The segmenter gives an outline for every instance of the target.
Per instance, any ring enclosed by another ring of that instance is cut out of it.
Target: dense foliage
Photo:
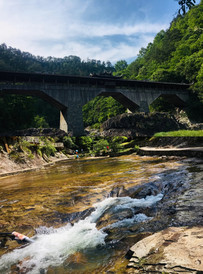
[[[71,55],[63,58],[48,57],[46,58],[38,56],[35,56],[27,52],[23,52],[18,49],[13,48],[9,47],[5,44],[0,44],[0,70],[12,71],[21,72],[42,73],[74,75],[85,76],[89,76],[90,73],[101,73],[105,71],[112,72],[114,69],[113,65],[108,61],[106,62],[102,62],[99,60],[92,60],[88,59],[87,61],[81,60],[80,57]]]
[[[156,36],[153,42],[148,44],[147,48],[141,48],[137,59],[128,66],[124,73],[125,78],[140,80],[148,80],[164,82],[181,82],[193,84],[192,88],[195,92],[193,100],[190,103],[190,112],[198,112],[198,116],[203,117],[202,109],[203,97],[203,16],[202,18],[203,10],[203,0],[201,3],[193,8],[183,16],[179,15],[173,20],[169,29],[165,31],[161,30]]]
[[[124,107],[114,99],[111,97],[96,97],[83,107],[83,118],[85,125],[86,126],[91,125],[95,125],[95,127],[99,126],[101,122],[102,123],[108,119],[117,115],[125,112],[126,108]]]
[[[180,15],[182,12],[183,16],[185,14],[187,9],[190,9],[195,5],[196,1],[197,0],[175,0],[178,1],[178,2],[180,6],[179,13]]]
[[[38,98],[27,96],[5,95],[0,97],[0,132],[2,133],[17,129],[23,129],[32,127],[41,128],[45,128],[50,126],[58,128],[59,123],[59,110],[53,107],[48,103]]]
[[[127,70],[129,78],[134,79],[173,82],[182,82],[191,83],[195,82],[195,89],[202,92],[201,84],[203,57],[203,20],[202,16],[203,12],[203,5],[201,4],[192,9],[184,16],[178,16],[173,20],[169,29],[165,31],[161,30],[156,36],[153,42],[148,44],[147,48],[142,48],[139,53],[138,58],[128,66]]]

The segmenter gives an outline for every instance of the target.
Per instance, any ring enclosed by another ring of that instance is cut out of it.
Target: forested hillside
[[[161,30],[156,36],[153,42],[148,44],[147,48],[141,48],[137,59],[129,65],[126,69],[116,72],[116,74],[123,74],[125,78],[129,79],[158,81],[163,82],[178,82],[191,83],[196,96],[195,95],[192,102],[190,102],[190,113],[193,111],[198,112],[198,116],[193,114],[196,118],[201,117],[201,122],[203,115],[202,109],[203,97],[203,0],[201,3],[193,8],[183,16],[179,15],[172,21],[169,29],[165,31]],[[156,107],[159,106],[157,102]]]
[[[192,8],[188,13],[183,16],[179,15],[173,20],[169,29],[165,31],[161,30],[156,36],[153,42],[148,44],[147,48],[142,48],[136,60],[130,64],[126,70],[126,77],[131,79],[160,81],[175,82],[194,83],[194,87],[201,95],[203,101],[203,95],[202,91],[203,87],[203,36],[203,1],[201,4]]]
[[[13,48],[9,47],[5,44],[1,44],[0,47],[0,70],[23,72],[59,74],[74,75],[85,76],[89,76],[90,73],[102,73],[104,70],[111,73],[114,69],[113,65],[109,62],[102,62],[99,60],[90,60],[85,61],[80,59],[80,57],[71,55],[72,56],[67,56],[63,58],[48,57],[46,58],[38,56],[35,56],[27,52],[23,52],[18,49]]]
[[[51,57],[45,58],[38,56],[9,47],[4,44],[0,45],[0,70],[29,72],[38,73],[49,73],[88,76],[91,73],[95,73],[112,72],[116,75],[123,75],[123,78],[130,79],[154,81],[191,83],[194,94],[190,101],[186,110],[190,118],[198,122],[203,122],[203,0],[200,4],[191,8],[187,13],[180,13],[171,23],[169,29],[160,31],[156,36],[152,44],[150,42],[146,48],[141,48],[139,54],[134,62],[128,65],[125,60],[118,61],[114,66],[109,62],[103,62],[99,60],[89,60],[85,61],[76,56],[69,56],[62,58],[57,58]],[[49,105],[37,98],[9,95],[0,98],[0,126],[1,132],[13,129],[17,126],[18,128],[37,127],[57,127],[59,122],[59,115],[58,110],[54,109]],[[100,123],[111,117],[124,112],[127,110],[112,98],[106,98],[100,97],[93,100],[83,107],[84,121],[86,126]],[[174,107],[166,103],[160,98],[151,105],[151,111],[173,111]]]

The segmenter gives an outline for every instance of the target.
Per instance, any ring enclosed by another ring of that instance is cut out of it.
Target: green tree
[[[123,106],[113,98],[111,97],[106,97],[98,96],[83,106],[83,118],[85,126],[92,125],[99,123],[100,124],[107,120],[108,119],[117,115],[125,112],[127,109]]]
[[[188,9],[190,9],[195,5],[196,1],[197,0],[176,0],[180,6],[180,10],[179,8],[178,12],[180,14],[186,15],[185,14]]]
[[[201,112],[203,100],[202,82],[203,76],[202,70],[203,58],[202,42],[203,40],[202,15],[203,11],[203,0],[200,4],[195,6],[182,16],[177,16],[171,23],[170,28],[165,31],[160,31],[156,36],[153,43],[149,43],[147,47],[141,49],[136,60],[127,67],[128,72],[128,76],[130,79],[143,80],[148,80],[164,82],[183,82],[192,84],[191,89],[196,92],[189,102],[190,106],[188,109],[192,118],[196,117],[196,121],[202,121],[202,112]],[[162,99],[161,99],[154,103],[151,109],[156,110],[167,111],[172,107],[167,105]]]
[[[118,61],[115,65],[115,67],[116,73],[120,73],[121,72],[127,68],[128,64],[125,60],[122,60]]]
[[[49,126],[50,125],[46,122],[45,118],[38,115],[37,114],[34,118],[34,125],[33,123],[34,127],[39,128],[48,128]]]

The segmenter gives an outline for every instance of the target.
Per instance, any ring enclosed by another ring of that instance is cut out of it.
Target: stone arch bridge
[[[189,84],[175,83],[152,82],[148,81],[126,80],[114,77],[105,76],[84,77],[49,74],[27,73],[0,71],[0,95],[7,94],[14,94],[34,96],[40,97],[52,104],[60,110],[60,129],[61,129],[67,132],[71,132],[73,136],[78,136],[83,135],[84,131],[82,112],[82,107],[90,100],[97,96],[111,96],[131,111],[133,112],[137,110],[145,112],[149,112],[149,105],[160,96],[162,96],[168,101],[177,106],[183,107],[189,98],[190,93]]]

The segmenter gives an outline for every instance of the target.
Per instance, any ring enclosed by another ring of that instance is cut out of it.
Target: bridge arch
[[[174,94],[163,94],[165,93],[162,94],[153,101],[152,103],[156,100],[160,98],[162,98],[164,101],[169,103],[177,107],[180,107],[181,108],[186,106],[186,102],[179,97],[178,95]]]
[[[60,110],[64,109],[66,107],[58,101],[51,97],[41,90],[35,90],[17,89],[5,89],[7,90],[2,89],[1,91],[0,89],[0,96],[6,94],[13,94],[18,95],[31,96],[40,98],[49,103]]]
[[[72,132],[72,135],[79,136],[83,134],[84,130],[82,114],[82,107],[89,101],[98,95],[111,96],[132,111],[138,110],[148,112],[149,110],[149,105],[160,96],[164,96],[168,100],[172,101],[179,105],[188,100],[190,94],[189,85],[180,83],[169,83],[145,81],[128,80],[105,76],[87,77],[83,77],[63,75],[35,74],[31,73],[21,73],[0,71],[0,92],[10,92],[16,90],[16,95],[25,91],[25,94],[34,95],[41,97],[58,107],[61,113],[60,128],[66,131]]]
[[[89,126],[94,125],[98,123],[101,123],[108,119],[120,114],[126,112],[127,108],[127,106],[123,104],[113,96],[115,94],[109,93],[100,93],[86,104],[82,107],[83,113],[83,117],[84,125],[86,126],[91,125]]]
[[[126,108],[130,110],[132,112],[134,112],[139,109],[139,105],[134,102],[131,100],[126,96],[120,92],[102,92],[97,96],[102,96],[107,97],[111,96],[113,98],[122,105]]]
[[[58,110],[58,112],[62,112],[62,111],[67,108],[59,102],[55,100],[51,97],[47,95],[47,94],[40,90],[31,90],[33,91],[28,90],[18,89],[19,90],[14,89],[2,90],[4,89],[0,90],[0,97],[4,97],[6,95],[10,95],[25,96],[34,97],[42,100],[40,104],[40,101],[34,101],[34,105],[35,103],[39,108],[43,101],[49,104],[51,107],[48,107],[49,114],[52,106],[53,113],[56,114]],[[57,123],[62,122],[59,116],[58,117],[56,120],[58,120]],[[45,104],[45,108],[47,108],[46,106]],[[20,108],[19,111],[20,113]],[[29,103],[29,100],[28,101]],[[55,109],[57,110],[54,110]],[[37,112],[36,113],[37,115]]]

